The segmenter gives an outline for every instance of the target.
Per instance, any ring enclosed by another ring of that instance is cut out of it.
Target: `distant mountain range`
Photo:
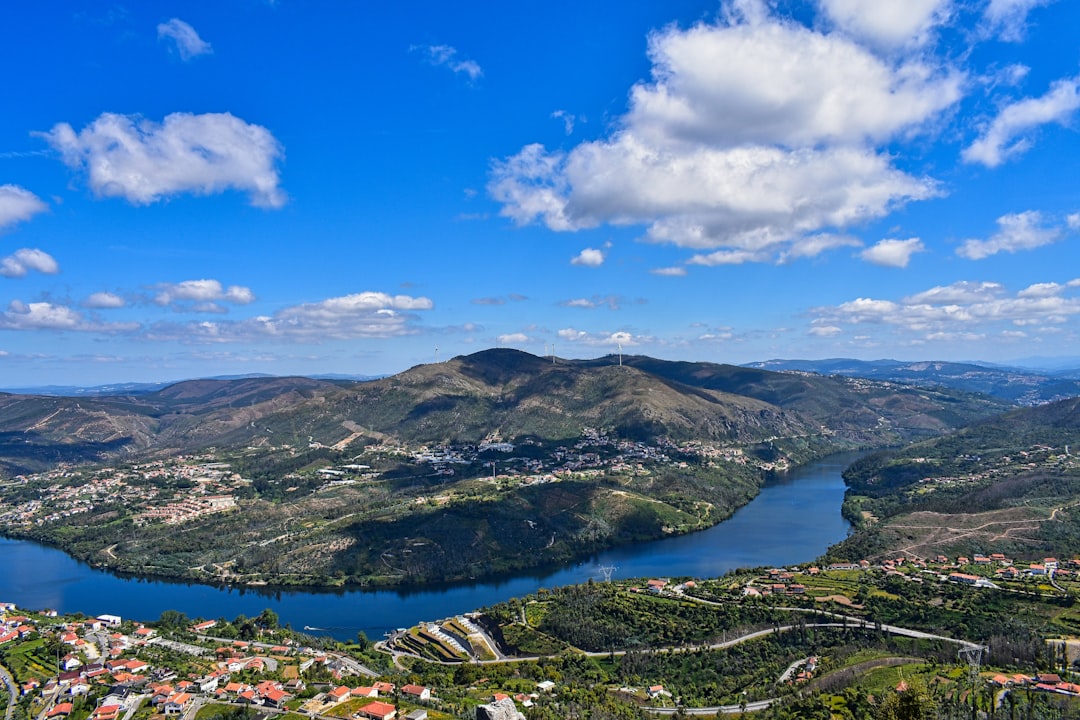
[[[164,388],[185,381],[148,382],[144,383],[135,382],[108,384],[93,386],[49,385],[0,388],[0,392],[15,394],[69,397],[92,397],[122,395],[141,395],[155,392]],[[330,373],[307,376],[312,379],[327,380],[336,380],[352,382],[362,382],[377,379],[385,376],[379,375],[374,376]],[[270,374],[254,373],[246,374],[213,376],[199,379],[218,380],[231,380],[279,377]]]
[[[819,360],[773,360],[751,363],[747,367],[783,372],[807,372],[829,376],[836,375],[883,380],[925,386],[942,386],[970,392],[984,393],[1018,405],[1034,405],[1063,399],[1080,395],[1080,371],[1075,368],[1047,371],[983,364],[930,361],[907,362],[891,360],[866,361],[840,358]]]

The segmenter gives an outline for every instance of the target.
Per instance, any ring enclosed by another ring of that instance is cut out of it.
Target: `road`
[[[19,697],[19,693],[17,687],[13,678],[9,671],[4,667],[0,665],[0,676],[5,684],[9,695],[8,704],[5,713],[5,720],[12,720],[14,713],[16,702]]]

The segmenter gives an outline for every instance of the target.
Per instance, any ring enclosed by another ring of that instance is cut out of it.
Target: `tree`
[[[936,705],[927,688],[921,680],[914,678],[909,682],[902,683],[902,687],[886,696],[878,709],[876,716],[877,720],[930,720],[936,717]]]
[[[167,609],[161,613],[158,622],[158,626],[172,630],[184,630],[190,625],[190,621],[185,613],[171,609]]]
[[[265,608],[262,612],[256,619],[256,623],[263,629],[268,630],[274,630],[278,628],[279,624],[279,618],[276,612],[269,608]]]

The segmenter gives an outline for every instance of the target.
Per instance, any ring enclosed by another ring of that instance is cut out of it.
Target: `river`
[[[550,587],[602,579],[600,566],[615,566],[613,577],[714,577],[737,567],[782,566],[809,561],[846,536],[849,526],[839,513],[845,487],[840,473],[860,454],[846,453],[827,457],[766,483],[757,497],[727,520],[705,531],[657,541],[635,544],[600,553],[586,561],[551,570],[490,581],[419,590],[401,590],[324,592],[226,588],[119,576],[91,568],[58,550],[26,541],[0,539],[0,600],[31,609],[52,608],[62,613],[111,614],[149,621],[156,620],[164,610],[175,609],[195,618],[254,616],[271,607],[291,627],[351,640],[361,631],[376,640],[389,630],[468,611]]]

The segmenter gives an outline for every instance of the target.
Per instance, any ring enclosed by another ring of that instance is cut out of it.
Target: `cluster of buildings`
[[[298,646],[289,639],[278,645],[237,641],[214,648],[162,639],[154,628],[133,624],[111,614],[88,619],[48,622],[55,612],[21,614],[11,602],[0,605],[0,646],[38,636],[54,636],[70,650],[62,657],[57,656],[55,667],[32,675],[20,667],[20,691],[41,703],[34,715],[47,720],[65,720],[90,698],[95,702],[88,720],[120,720],[136,708],[147,705],[165,716],[183,715],[198,702],[211,700],[280,709],[308,688],[300,675],[314,666],[324,667],[336,681],[368,671],[350,657]],[[430,688],[409,684],[397,689],[393,683],[372,682],[366,686],[330,685],[303,706],[317,713],[348,700],[372,700],[360,706],[353,717],[391,720],[398,717],[397,707],[388,701],[398,697],[416,703],[434,699]],[[156,645],[197,658],[192,664],[202,671],[186,674],[151,658],[166,655],[146,652]],[[212,630],[215,620],[193,624],[188,630],[197,634]],[[287,662],[296,669],[291,679],[281,678],[280,665]],[[420,709],[403,716],[409,720],[426,720],[427,711]]]
[[[38,489],[35,498],[24,492],[16,494],[17,500],[0,500],[0,525],[18,528],[55,522],[120,501],[139,513],[136,518],[141,522],[159,521],[178,523],[208,514],[227,511],[236,507],[235,490],[250,483],[231,471],[227,464],[212,462],[209,456],[181,456],[174,459],[153,461],[124,468],[59,469],[45,473],[16,476],[15,481]]]
[[[224,512],[235,509],[237,505],[235,497],[231,495],[210,495],[200,496],[196,495],[179,501],[159,506],[151,506],[137,516],[136,521],[142,523],[146,522],[161,521],[167,524],[177,524],[210,514]]]

